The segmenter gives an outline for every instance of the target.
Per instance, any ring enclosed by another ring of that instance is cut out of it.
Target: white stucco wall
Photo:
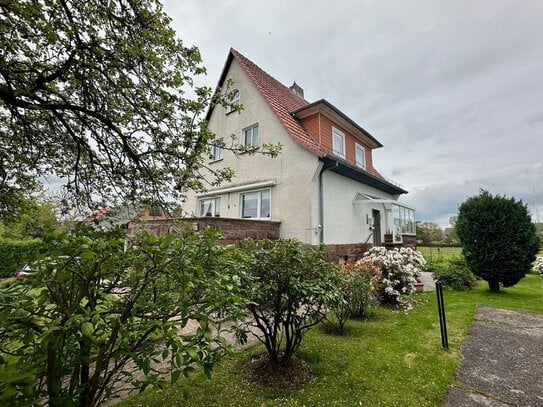
[[[384,241],[384,234],[387,228],[392,229],[392,220],[384,204],[352,203],[357,193],[366,194],[387,199],[397,200],[398,196],[389,194],[356,181],[326,170],[323,175],[323,189],[324,195],[323,210],[324,244],[373,243],[373,232],[366,218],[372,218],[372,209],[380,210],[381,220],[381,241]]]
[[[280,229],[281,237],[293,237],[308,243],[312,243],[311,225],[312,221],[311,208],[312,178],[318,165],[317,157],[313,155],[294,142],[288,134],[275,114],[234,58],[226,78],[234,80],[234,87],[240,90],[240,102],[244,107],[243,112],[226,114],[225,108],[216,106],[210,119],[209,127],[219,137],[223,137],[226,144],[230,143],[230,135],[234,134],[237,138],[236,145],[242,140],[243,130],[249,126],[258,123],[260,144],[280,142],[283,146],[281,155],[274,159],[258,154],[253,155],[245,154],[237,157],[232,153],[225,150],[223,160],[208,165],[212,168],[232,167],[236,175],[232,182],[223,184],[219,188],[209,187],[208,194],[216,191],[215,196],[221,196],[221,217],[240,218],[240,194],[247,191],[238,191],[227,193],[220,193],[221,189],[232,187],[242,187],[253,183],[269,181],[275,183],[271,188],[271,220],[282,222]],[[202,195],[188,190],[186,200],[183,205],[183,209],[187,215],[198,215],[198,197]]]

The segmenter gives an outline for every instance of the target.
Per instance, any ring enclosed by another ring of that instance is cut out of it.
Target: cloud
[[[537,190],[537,186],[543,186],[543,161],[533,165],[517,165],[497,170],[491,173],[470,179],[459,180],[458,182],[438,182],[414,189],[401,200],[417,207],[417,219],[422,220],[430,220],[438,223],[442,226],[447,226],[450,216],[457,214],[458,206],[469,197],[479,194],[480,189],[484,189],[495,195],[503,195],[521,200],[527,205],[534,219],[538,218],[543,222],[543,191]],[[536,213],[536,203],[539,203],[539,214]],[[534,197],[539,197],[538,201],[534,201]]]
[[[209,87],[216,84],[229,48],[236,48],[287,86],[295,80],[304,88],[308,100],[327,99],[381,141],[385,147],[374,151],[374,163],[378,170],[411,191],[404,199],[417,208],[418,218],[444,224],[460,202],[483,187],[491,192],[521,198],[528,204],[533,196],[533,188],[543,193],[543,172],[541,152],[543,148],[543,48],[540,40],[543,36],[543,1],[522,2],[522,7],[508,0],[496,0],[491,3],[462,0],[452,2],[418,1],[353,1],[331,2],[302,0],[294,2],[285,0],[273,2],[257,0],[251,2],[193,0],[182,2],[165,2],[166,11],[172,16],[174,27],[187,44],[200,46],[209,75],[203,80]]]

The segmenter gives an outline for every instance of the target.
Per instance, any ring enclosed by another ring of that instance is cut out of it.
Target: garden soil
[[[479,406],[499,407],[506,406],[543,406],[543,315],[479,306],[476,311],[476,318],[462,347],[463,360],[457,373],[455,383],[451,386],[442,407]]]

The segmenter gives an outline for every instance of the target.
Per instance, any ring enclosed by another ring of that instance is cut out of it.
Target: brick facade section
[[[160,237],[183,227],[197,231],[201,231],[209,227],[215,229],[221,229],[224,236],[218,243],[223,244],[239,245],[246,237],[258,240],[268,239],[273,240],[280,239],[280,222],[243,219],[227,218],[199,217],[200,218],[163,219],[147,220],[143,222],[133,222],[129,224],[127,232],[131,234],[145,230]],[[363,257],[365,253],[374,245],[361,243],[353,244],[330,244],[325,247],[327,261],[333,263],[339,263],[341,259],[345,261],[355,262]],[[392,249],[396,247],[409,247],[416,248],[416,236],[403,235],[403,244],[389,244],[385,243],[385,247]]]
[[[162,236],[176,230],[181,227],[186,227],[192,230],[201,231],[209,227],[215,229],[221,229],[223,233],[224,237],[220,242],[223,244],[236,244],[245,239],[250,238],[258,240],[269,239],[279,239],[280,233],[279,231],[281,222],[243,219],[200,217],[198,218],[168,219],[158,220],[150,220],[138,223],[130,223],[128,227],[128,234],[132,234],[138,231],[145,230],[158,236]]]
[[[403,242],[403,246],[406,247],[410,247],[414,249],[416,249],[417,244],[417,240],[415,235],[402,235]]]
[[[365,157],[366,171],[372,174],[380,177],[380,175],[373,166],[372,151],[370,147],[340,126],[334,123],[331,119],[320,113],[301,119],[302,124],[306,130],[310,132],[316,140],[320,148],[327,153],[332,153],[333,149],[332,138],[332,127],[336,128],[345,134],[345,160],[352,165],[356,166],[356,159],[355,144],[358,144],[364,148],[365,152]]]
[[[309,116],[301,120],[302,124],[307,131],[312,134],[314,138],[315,138],[319,145],[321,145],[320,122],[320,114],[317,113]]]
[[[356,244],[332,244],[326,245],[326,261],[333,263],[339,263],[340,258],[342,258],[346,261],[355,262],[363,257],[364,253],[368,251],[373,245],[371,244],[365,244],[360,243]]]

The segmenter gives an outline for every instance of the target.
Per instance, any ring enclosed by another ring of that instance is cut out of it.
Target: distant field
[[[434,247],[418,246],[417,250],[421,252],[427,261],[431,262],[436,261],[454,256],[460,256],[462,253],[462,247]]]

